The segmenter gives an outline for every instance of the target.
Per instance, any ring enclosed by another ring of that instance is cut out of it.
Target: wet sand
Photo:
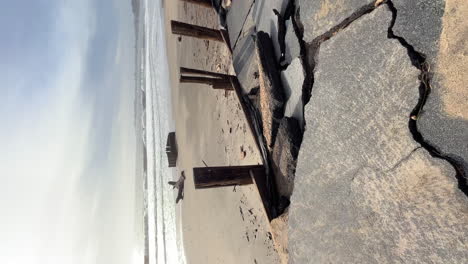
[[[249,130],[236,96],[233,92],[226,93],[222,90],[213,90],[208,85],[188,84],[179,84],[179,66],[233,74],[228,48],[222,43],[182,37],[180,42],[177,36],[170,34],[170,19],[213,28],[217,28],[217,19],[213,10],[178,1],[166,0],[165,5],[167,51],[171,75],[172,105],[175,118],[177,139],[179,152],[178,161],[178,171],[185,171],[187,178],[185,184],[185,198],[179,205],[182,227],[184,247],[188,263],[279,263],[278,255],[275,251],[268,221],[263,213],[260,199],[253,185],[199,190],[194,190],[192,167],[203,167],[205,162],[210,166],[243,165],[261,164],[261,159]]]

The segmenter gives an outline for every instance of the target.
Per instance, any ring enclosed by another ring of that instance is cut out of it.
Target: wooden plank
[[[232,91],[234,90],[231,83],[229,82],[219,82],[221,83],[216,83],[212,84],[213,89],[218,89],[228,91]]]
[[[206,84],[211,85],[215,83],[221,83],[221,81],[226,82],[225,80],[218,78],[209,77],[193,76],[189,76],[181,75],[179,80],[181,84],[182,83],[193,83]]]
[[[193,168],[194,181],[196,189],[211,188],[227,186],[252,184],[252,178],[250,172],[251,170],[254,175],[261,175],[265,173],[263,165],[251,165],[249,166],[238,166],[216,167],[205,167]]]
[[[214,72],[206,71],[197,69],[193,69],[184,67],[180,67],[180,74],[195,74],[209,76],[223,79],[226,78],[234,77],[234,76],[227,74],[218,73]]]
[[[193,37],[201,39],[211,40],[220,42],[224,42],[224,40],[222,35],[219,30],[189,24],[177,21],[171,20],[171,25],[172,33],[175,34]]]
[[[211,8],[212,7],[211,0],[181,0],[181,1],[190,3],[202,6]]]
[[[233,90],[232,83],[231,85],[230,79],[226,78],[223,79],[219,78],[206,77],[194,76],[186,76],[182,75],[180,78],[180,83],[195,83],[211,85],[214,89],[216,89]]]

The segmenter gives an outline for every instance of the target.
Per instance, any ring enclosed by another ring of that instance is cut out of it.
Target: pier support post
[[[219,78],[226,78],[235,77],[232,75],[219,73],[201,70],[188,68],[184,67],[180,67],[180,74],[188,74],[201,75],[214,77]]]
[[[180,35],[193,37],[201,39],[210,40],[221,42],[224,42],[223,36],[219,30],[208,28],[190,24],[185,23],[177,21],[171,20],[171,29],[173,34],[177,34]]]
[[[212,86],[214,90],[215,89],[233,90],[233,88],[229,78],[219,78],[207,77],[193,76],[189,76],[181,75],[180,78],[180,83],[193,83],[206,84]]]
[[[210,7],[210,8],[212,7],[211,0],[181,0],[182,2],[186,2],[202,6],[206,7]]]
[[[252,165],[248,166],[238,166],[216,167],[205,167],[193,168],[195,188],[198,189],[219,187],[237,185],[241,185],[252,184],[253,182],[251,174],[256,175],[264,175],[265,173],[264,167],[261,165]]]

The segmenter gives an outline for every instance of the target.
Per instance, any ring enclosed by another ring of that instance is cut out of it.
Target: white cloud
[[[42,258],[48,263],[64,263],[63,260],[73,259],[74,241],[84,227],[77,220],[81,219],[80,213],[83,209],[75,188],[85,158],[89,140],[90,120],[93,109],[83,106],[80,96],[84,63],[83,58],[87,48],[86,41],[89,32],[75,32],[73,27],[65,34],[67,26],[74,27],[81,22],[76,16],[70,15],[69,10],[74,8],[63,5],[64,10],[57,22],[57,36],[65,36],[63,45],[67,45],[67,52],[60,63],[61,67],[52,86],[47,89],[48,94],[47,103],[43,108],[20,111],[19,117],[15,111],[23,107],[22,102],[24,94],[9,93],[10,108],[2,112],[0,118],[4,120],[10,119],[9,131],[4,132],[0,138],[0,145],[4,147],[0,157],[2,179],[7,183],[1,187],[0,209],[3,216],[0,227],[0,263],[33,263]],[[20,82],[15,88],[28,92],[28,87],[23,89]],[[28,256],[36,260],[31,262]],[[28,78],[26,72],[24,78]]]

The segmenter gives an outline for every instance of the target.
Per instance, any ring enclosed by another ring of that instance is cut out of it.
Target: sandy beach
[[[193,180],[192,168],[204,166],[204,162],[210,166],[243,165],[261,164],[261,158],[255,146],[254,140],[248,129],[246,121],[234,92],[227,93],[223,90],[213,90],[208,85],[186,84],[179,84],[179,67],[186,67],[222,73],[233,73],[230,56],[227,47],[222,43],[185,37],[180,38],[170,33],[170,19],[212,28],[217,28],[217,18],[213,10],[179,1],[165,1],[165,8],[167,52],[171,74],[172,103],[176,124],[176,131],[179,150],[178,165],[179,171],[185,170],[187,178],[185,186],[185,197],[181,204],[182,231],[187,263],[279,263],[279,257],[275,250],[268,221],[262,210],[262,204],[254,185],[199,190],[195,190]]]

